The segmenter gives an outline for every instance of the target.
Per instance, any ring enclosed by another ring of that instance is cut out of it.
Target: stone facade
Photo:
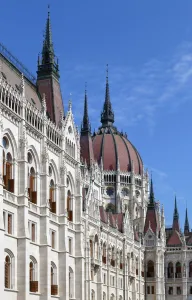
[[[27,74],[23,75],[20,69],[2,52],[0,58],[0,212],[0,241],[2,246],[0,252],[0,291],[2,299],[9,300],[39,299],[44,300],[55,298],[63,300],[145,300],[186,299],[192,292],[192,255],[191,234],[188,229],[183,236],[175,225],[167,232],[165,228],[164,212],[159,203],[155,203],[152,182],[150,193],[148,172],[141,168],[142,163],[134,147],[131,154],[138,163],[137,168],[129,156],[130,169],[122,169],[122,157],[116,159],[116,170],[108,170],[104,167],[105,161],[94,160],[87,108],[87,95],[85,100],[84,125],[80,134],[74,123],[71,100],[65,113],[61,110],[59,120],[57,111],[55,117],[51,109],[55,98],[50,96],[55,87],[49,87],[49,109],[47,110],[46,94],[37,93],[37,87]],[[103,125],[100,129],[101,134],[109,133],[120,141],[120,135],[112,125],[114,121],[114,114],[111,113],[110,123],[108,117],[110,104],[107,78],[106,96],[103,115]],[[48,78],[54,77],[54,84],[59,84],[58,66],[50,58]],[[89,160],[83,159],[80,140],[83,135],[89,148]],[[42,87],[46,69],[39,61]],[[121,138],[125,145],[127,155],[130,156],[128,149],[130,145],[123,134]],[[49,15],[46,35],[50,43],[50,18]],[[52,44],[47,44],[46,55],[53,54]],[[61,108],[61,92],[57,101]],[[174,213],[174,222],[178,221],[178,215]],[[51,68],[54,64],[54,73]]]

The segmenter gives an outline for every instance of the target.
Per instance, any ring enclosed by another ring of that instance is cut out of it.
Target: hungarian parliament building
[[[2,143],[0,145],[0,238],[0,292],[2,300],[48,300],[52,299],[69,300],[141,300],[192,299],[192,235],[186,209],[185,228],[180,228],[176,197],[172,199],[173,207],[173,222],[170,228],[165,227],[164,209],[155,198],[153,182],[143,164],[142,158],[132,143],[128,140],[127,135],[115,126],[115,117],[110,97],[108,71],[104,81],[103,104],[99,127],[95,132],[91,132],[88,107],[88,96],[86,88],[82,110],[82,123],[80,131],[74,122],[72,102],[67,103],[64,109],[59,80],[59,67],[53,47],[50,18],[50,13],[48,13],[42,51],[38,58],[36,78],[10,53],[4,45],[0,44],[0,135]]]

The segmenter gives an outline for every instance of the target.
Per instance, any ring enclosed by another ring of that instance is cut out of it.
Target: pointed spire
[[[105,100],[103,108],[103,112],[101,114],[101,122],[103,127],[110,126],[114,123],[114,114],[112,108],[112,107],[110,99],[109,85],[108,76],[108,66],[107,64],[106,79],[106,87],[105,96]]]
[[[178,220],[179,216],[177,207],[177,203],[176,196],[175,197],[175,202],[174,213],[174,217],[173,215],[174,220]]]
[[[188,215],[187,207],[186,209],[186,213],[185,220],[184,231],[185,235],[187,232],[188,234],[190,230],[189,226]]]
[[[50,6],[48,6],[48,16],[47,18],[45,31],[41,59],[39,55],[38,58],[38,76],[42,75],[46,75],[48,71],[48,73],[54,73],[59,79],[59,72],[58,63],[55,59],[54,49],[52,39],[51,21],[50,18]]]
[[[81,134],[90,133],[91,133],[91,127],[89,122],[88,111],[88,107],[87,92],[87,85],[85,82],[85,91],[84,106],[84,112],[82,125],[81,130]]]
[[[178,232],[180,231],[179,224],[179,215],[177,207],[177,203],[176,196],[175,197],[175,204],[174,208],[173,221],[173,230],[177,230]]]
[[[150,193],[149,199],[148,208],[154,209],[152,208],[155,208],[155,200],[153,186],[153,181],[151,176],[150,192]]]
[[[48,15],[46,23],[46,27],[44,40],[43,44],[42,55],[42,63],[49,63],[53,62],[54,58],[54,52],[52,40],[51,22],[50,17],[50,13],[49,9],[50,7],[48,5]]]

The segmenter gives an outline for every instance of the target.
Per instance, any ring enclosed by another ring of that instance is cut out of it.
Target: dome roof
[[[94,156],[100,165],[102,156],[104,170],[117,170],[118,164],[121,171],[131,172],[132,166],[134,164],[134,172],[141,175],[143,170],[143,165],[142,160],[137,150],[132,144],[126,137],[126,136],[117,131],[115,127],[111,126],[110,127],[100,128],[97,134],[93,136],[93,146]]]
[[[102,158],[104,170],[113,170],[115,171],[119,169],[125,172],[129,172],[134,169],[134,173],[141,175],[143,171],[143,165],[142,160],[137,150],[127,138],[125,134],[120,133],[114,125],[115,118],[110,99],[108,76],[108,66],[107,68],[106,84],[105,95],[105,99],[101,116],[101,126],[96,134],[94,134],[91,140],[91,133],[87,107],[87,95],[85,90],[84,116],[81,131],[81,155],[83,159],[87,161],[89,166],[89,162],[93,159],[97,160],[98,164],[100,164]]]

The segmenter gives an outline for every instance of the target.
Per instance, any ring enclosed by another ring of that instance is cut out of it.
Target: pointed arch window
[[[72,200],[72,196],[70,190],[68,190],[67,195],[67,205],[68,219],[69,221],[73,221],[73,215]]]
[[[34,167],[31,167],[29,170],[29,187],[28,189],[29,199],[32,203],[37,204],[37,199],[36,184],[35,171]]]
[[[3,148],[4,146],[3,155],[3,174],[4,188],[10,192],[14,193],[14,187],[13,170],[13,163],[12,154],[7,150],[11,150],[10,147],[9,142],[7,137],[4,137],[3,140]]]
[[[176,269],[175,278],[181,278],[182,277],[181,264],[182,263],[178,262],[176,263],[176,267],[175,271]]]
[[[56,213],[56,208],[55,193],[55,185],[53,180],[52,178],[50,182],[49,193],[49,197],[50,209],[52,213]]]
[[[106,251],[107,253],[106,248],[106,244],[104,243],[103,247],[102,260],[103,263],[106,264]]]
[[[151,278],[154,277],[154,262],[150,260],[149,262],[148,260],[147,267],[147,277]]]
[[[167,274],[168,278],[174,278],[174,269],[172,261],[171,263],[170,261],[168,265]]]

